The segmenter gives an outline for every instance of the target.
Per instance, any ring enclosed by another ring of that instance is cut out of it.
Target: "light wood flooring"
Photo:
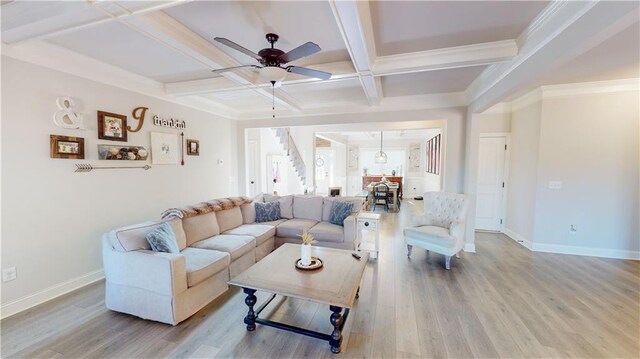
[[[463,253],[460,260],[453,258],[450,272],[444,269],[444,257],[415,247],[411,259],[407,259],[401,233],[413,208],[411,201],[404,201],[401,214],[384,214],[380,259],[367,265],[358,301],[346,324],[342,354],[332,355],[326,342],[258,325],[256,332],[247,333],[241,320],[245,314],[244,295],[234,287],[186,321],[175,327],[109,311],[104,307],[104,284],[100,282],[1,321],[1,356],[33,358],[120,358],[146,357],[206,358],[219,357],[248,358],[341,358],[362,357],[385,358],[450,357],[456,358],[591,357],[640,358],[640,262],[531,252],[502,234],[477,233],[477,254]],[[271,318],[317,330],[330,330],[329,308],[305,301],[285,299],[272,306]]]

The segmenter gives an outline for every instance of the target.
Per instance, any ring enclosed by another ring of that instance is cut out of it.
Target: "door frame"
[[[499,232],[504,233],[506,222],[506,214],[507,200],[509,189],[509,165],[510,161],[511,141],[511,132],[488,132],[486,133],[480,133],[480,138],[492,138],[501,137],[505,138],[505,143],[507,147],[505,151],[503,177],[504,186],[500,211],[502,222],[499,227]],[[476,183],[476,189],[477,187],[477,181]],[[479,157],[479,151],[478,154]]]

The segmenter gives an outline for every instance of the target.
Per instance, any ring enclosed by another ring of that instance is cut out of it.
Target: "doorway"
[[[479,157],[477,191],[476,216],[476,229],[480,230],[495,231],[502,231],[504,222],[504,218],[506,199],[506,180],[509,140],[509,134],[501,134],[481,134],[479,141]]]

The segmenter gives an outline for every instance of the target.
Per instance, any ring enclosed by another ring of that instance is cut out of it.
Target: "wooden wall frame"
[[[101,111],[97,111],[98,127],[98,139],[127,142],[127,116],[118,114]]]
[[[85,149],[84,138],[78,137],[73,137],[57,135],[50,135],[50,158],[77,159],[85,159]]]

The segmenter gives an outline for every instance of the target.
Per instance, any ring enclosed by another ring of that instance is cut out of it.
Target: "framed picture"
[[[144,147],[140,146],[126,146],[110,145],[98,144],[98,160],[146,160],[148,157],[148,151]]]
[[[170,133],[150,132],[151,140],[152,164],[179,164],[179,155],[180,147],[177,134]]]
[[[50,157],[53,158],[78,159],[85,159],[84,142],[84,138],[76,137],[72,137],[56,135],[50,135]]]
[[[98,122],[98,139],[127,142],[127,116],[123,115],[100,111],[97,112]]]
[[[199,140],[187,139],[187,155],[195,156],[199,156]]]

